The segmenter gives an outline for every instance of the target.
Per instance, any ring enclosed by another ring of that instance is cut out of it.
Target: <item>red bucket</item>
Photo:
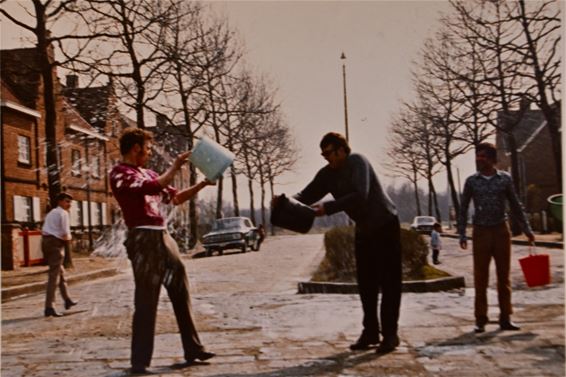
[[[530,287],[545,285],[550,283],[550,266],[549,255],[545,254],[532,254],[518,260],[520,264],[527,284]]]

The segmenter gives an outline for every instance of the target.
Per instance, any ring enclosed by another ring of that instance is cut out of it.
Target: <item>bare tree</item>
[[[136,123],[138,128],[146,128],[145,110],[161,94],[165,84],[162,74],[167,58],[158,46],[164,43],[167,27],[175,20],[177,0],[169,0],[156,2],[152,0],[93,0],[82,3],[76,14],[84,19],[90,30],[91,35],[97,36],[97,45],[83,61],[81,65],[76,65],[73,69],[78,72],[90,72],[95,74],[95,78],[101,74],[112,78],[121,101],[136,114]]]
[[[524,37],[524,42],[518,45],[514,44],[507,46],[521,56],[526,63],[524,68],[519,74],[523,75],[528,81],[528,87],[525,92],[528,99],[536,103],[544,115],[551,137],[558,187],[562,188],[562,164],[560,118],[560,110],[561,56],[560,46],[561,36],[561,10],[557,1],[526,2],[523,0],[519,0],[516,7],[509,6],[510,19],[520,23]]]
[[[517,146],[513,131],[520,122],[527,107],[519,105],[524,104],[525,88],[525,80],[519,73],[526,61],[508,47],[517,44],[521,38],[521,30],[517,28],[517,24],[508,22],[505,9],[505,2],[496,1],[488,2],[480,0],[468,1],[451,1],[451,2],[455,12],[455,16],[467,35],[467,39],[483,50],[482,71],[482,81],[489,88],[485,93],[495,105],[496,110],[489,113],[484,113],[491,125],[505,134],[509,147],[513,182],[516,190],[520,192]],[[479,108],[480,113],[486,109]]]
[[[55,197],[61,190],[60,166],[57,156],[57,132],[58,114],[56,98],[59,94],[58,79],[56,75],[56,68],[77,59],[87,48],[92,36],[79,34],[75,28],[67,34],[53,35],[51,31],[58,21],[64,22],[70,11],[75,6],[75,1],[70,0],[60,1],[50,1],[32,0],[33,9],[22,8],[35,19],[35,25],[30,25],[12,15],[4,8],[0,8],[1,14],[18,26],[32,33],[36,41],[36,51],[37,61],[29,63],[28,68],[40,74],[43,85],[42,95],[45,112],[45,139],[49,194],[51,205],[55,205]],[[64,42],[77,41],[73,54],[64,50]],[[58,46],[62,51],[64,60],[55,60],[54,45]],[[1,0],[0,5],[7,2]]]
[[[420,159],[425,161],[423,172],[421,174],[426,179],[428,187],[428,214],[432,216],[434,211],[438,220],[441,220],[440,210],[439,208],[436,190],[434,185],[433,178],[439,171],[438,162],[438,154],[433,151],[437,142],[429,111],[422,103],[416,103],[414,104],[406,104],[407,109],[413,113],[416,118],[416,122],[412,124],[406,124],[415,126],[409,129],[412,134],[410,139],[418,148],[417,150],[420,155]]]
[[[199,33],[208,31],[201,25],[205,16],[201,5],[197,3],[178,1],[172,3],[170,21],[165,27],[163,40],[154,47],[160,49],[166,60],[162,72],[162,79],[164,84],[159,101],[149,107],[151,111],[164,119],[170,124],[177,124],[186,140],[187,148],[192,148],[195,141],[195,135],[204,127],[204,123],[197,123],[194,118],[204,104],[198,102],[204,86],[204,76],[201,56],[206,53],[207,47],[201,44],[202,37]],[[194,247],[199,237],[199,219],[196,198],[189,201],[189,214],[190,240],[189,247]],[[191,186],[197,183],[198,175],[196,168],[191,163],[190,167],[189,184]]]
[[[423,154],[419,152],[420,144],[412,139],[416,135],[412,132],[418,125],[418,120],[415,113],[409,112],[405,108],[392,123],[389,130],[388,145],[387,155],[388,159],[384,164],[390,176],[404,178],[409,181],[413,189],[416,208],[418,216],[422,215],[420,199],[419,195],[418,182],[422,177],[426,171],[426,162],[423,158]]]
[[[452,168],[452,160],[468,151],[472,144],[466,141],[467,135],[463,126],[462,116],[467,115],[466,108],[462,105],[464,98],[457,85],[458,79],[450,72],[457,69],[458,62],[451,54],[452,40],[447,32],[442,31],[437,34],[435,39],[428,39],[423,49],[423,59],[419,71],[414,80],[418,96],[421,104],[420,109],[422,117],[427,117],[433,127],[432,131],[434,136],[433,150],[438,160],[445,168],[450,189],[452,202],[457,215],[459,211],[459,200],[455,186]]]
[[[209,127],[217,143],[225,145],[226,139],[222,137],[221,129],[226,121],[221,114],[226,115],[223,98],[222,81],[225,76],[229,75],[241,57],[240,50],[236,42],[235,32],[230,28],[226,19],[222,18],[211,17],[209,27],[205,22],[199,23],[199,42],[203,52],[199,57],[199,68],[202,72],[203,82],[203,88],[198,101],[201,105],[196,115],[200,123]],[[223,177],[217,181],[217,218],[222,217]]]

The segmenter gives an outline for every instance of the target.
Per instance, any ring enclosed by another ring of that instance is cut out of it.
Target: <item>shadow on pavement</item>
[[[257,377],[286,376],[290,377],[297,376],[316,376],[340,373],[346,368],[351,368],[359,364],[365,363],[379,358],[384,355],[376,354],[373,349],[371,352],[365,352],[359,355],[352,352],[345,352],[309,361],[300,365],[263,372],[249,373],[236,373],[212,375],[209,377]]]
[[[44,318],[44,316],[42,315],[35,315],[37,316],[33,316],[18,318],[6,320],[2,320],[1,324],[3,326],[20,323],[23,322],[35,320]]]
[[[1,324],[4,326],[33,320],[48,319],[58,320],[56,319],[58,318],[50,317],[45,317],[41,314],[42,315],[31,316],[27,317],[17,318],[6,320],[2,320]],[[77,311],[72,311],[62,312],[63,316],[60,318],[70,316],[82,313],[88,312],[88,310],[75,310]]]

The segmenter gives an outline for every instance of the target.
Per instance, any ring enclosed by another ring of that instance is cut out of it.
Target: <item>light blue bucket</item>
[[[205,176],[209,181],[215,181],[222,176],[225,170],[231,165],[235,158],[235,155],[227,149],[205,136],[202,136],[197,142],[192,150],[192,153],[189,159]]]

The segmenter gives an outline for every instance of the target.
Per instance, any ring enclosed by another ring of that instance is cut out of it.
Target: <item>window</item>
[[[71,172],[73,176],[80,176],[81,172],[81,157],[80,150],[72,149],[71,152],[71,163],[72,161],[71,168]]]
[[[26,136],[20,135],[18,135],[18,162],[20,163],[27,164],[31,164],[31,155],[30,138]]]
[[[90,202],[91,214],[91,224],[92,226],[96,226],[101,224],[101,208],[100,203],[94,202]]]
[[[101,215],[102,217],[101,221],[102,225],[108,225],[107,218],[107,204],[105,203],[101,203]]]
[[[14,209],[14,220],[21,222],[31,222],[33,217],[33,202],[32,197],[26,197],[14,195],[13,199]]]
[[[73,226],[79,226],[83,225],[82,206],[82,202],[73,200],[71,204],[70,211],[70,225]]]
[[[91,173],[92,177],[96,178],[100,178],[100,160],[98,156],[93,156],[90,165],[91,169]]]

